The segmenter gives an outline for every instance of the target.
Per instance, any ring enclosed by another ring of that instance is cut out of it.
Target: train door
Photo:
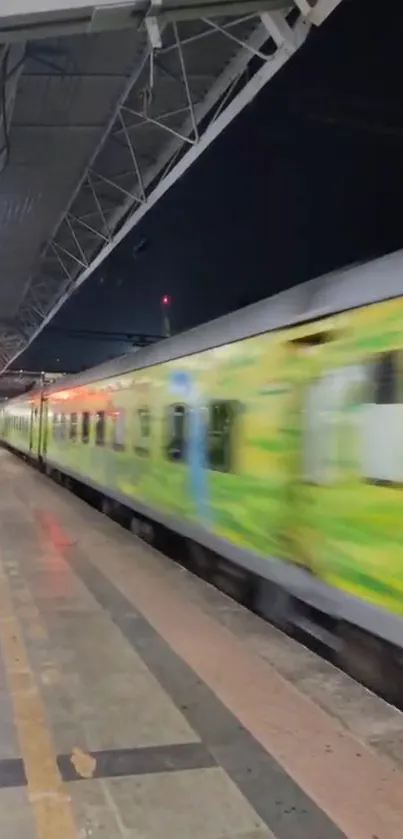
[[[287,498],[287,531],[283,541],[287,546],[287,555],[289,559],[314,574],[319,574],[325,545],[323,518],[329,502],[329,494],[333,481],[334,471],[337,467],[337,440],[336,401],[337,389],[331,372],[326,373],[326,358],[329,354],[329,344],[335,339],[332,330],[323,330],[291,341],[289,345],[292,374],[292,406],[288,420],[292,426],[290,438],[293,442],[289,455]]]

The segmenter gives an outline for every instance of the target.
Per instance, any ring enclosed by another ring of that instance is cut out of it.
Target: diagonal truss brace
[[[339,4],[341,0],[295,0],[296,5],[307,20],[315,26],[319,26],[326,20]]]

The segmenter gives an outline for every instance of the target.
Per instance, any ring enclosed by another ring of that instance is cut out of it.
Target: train
[[[353,266],[310,281],[211,322],[3,402],[0,411],[0,442],[59,480],[82,485],[100,496],[104,513],[118,507],[128,511],[133,531],[151,540],[156,526],[181,537],[196,565],[209,569],[210,580],[227,573],[236,589],[252,598],[254,608],[281,627],[296,625],[327,644],[342,667],[375,690],[386,683],[401,697],[403,638],[403,250],[362,265]]]

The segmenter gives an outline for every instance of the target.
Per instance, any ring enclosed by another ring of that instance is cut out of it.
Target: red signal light
[[[162,301],[161,301],[163,305],[169,305],[170,303],[170,297],[168,295],[164,295],[162,298]]]

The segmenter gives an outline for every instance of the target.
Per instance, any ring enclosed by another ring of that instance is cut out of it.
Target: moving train
[[[210,323],[4,402],[0,412],[0,442],[36,462],[53,477],[83,484],[102,497],[104,512],[119,504],[131,515],[133,530],[152,539],[153,527],[159,524],[184,537],[195,562],[210,568],[211,579],[227,571],[236,586],[247,589],[257,609],[281,626],[294,623],[326,641],[349,672],[375,689],[387,682],[400,696],[403,646],[403,250],[366,264],[342,270],[299,286]]]

